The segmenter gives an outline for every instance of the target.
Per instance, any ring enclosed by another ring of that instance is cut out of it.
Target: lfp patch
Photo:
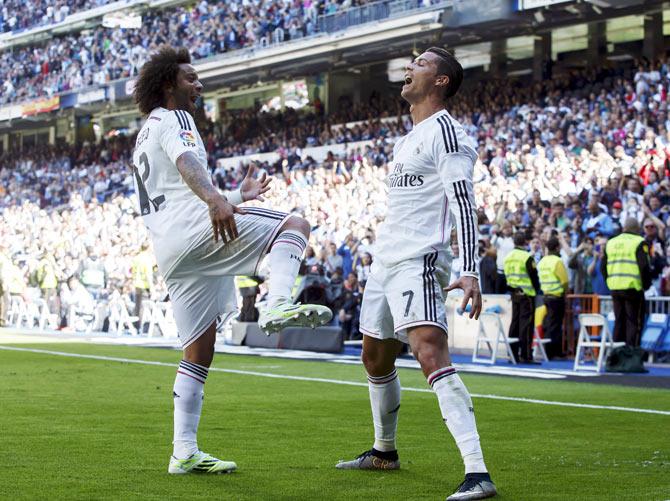
[[[185,146],[194,147],[196,146],[196,141],[194,136],[192,132],[183,130],[179,134],[182,141]]]

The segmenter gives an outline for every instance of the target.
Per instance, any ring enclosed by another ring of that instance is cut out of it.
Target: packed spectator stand
[[[448,107],[479,145],[479,160],[474,171],[479,218],[482,290],[486,293],[503,293],[496,279],[513,231],[526,230],[532,253],[539,261],[553,232],[561,238],[562,256],[570,268],[570,291],[582,294],[609,294],[597,264],[608,238],[617,234],[625,217],[636,217],[642,224],[654,267],[654,280],[649,296],[670,296],[670,271],[666,252],[670,211],[670,180],[667,162],[670,151],[667,90],[670,83],[666,60],[620,68],[594,69],[558,76],[550,81],[528,85],[519,80],[483,81],[469,86]],[[354,105],[346,102],[326,116],[321,111],[247,112],[222,116],[218,123],[198,122],[208,150],[213,179],[223,189],[235,188],[247,166],[227,170],[216,163],[221,157],[275,151],[281,156],[277,163],[258,165],[276,177],[268,204],[279,210],[299,212],[312,222],[314,230],[304,264],[305,287],[322,288],[324,300],[338,312],[338,318],[350,337],[357,337],[356,316],[373,252],[375,229],[385,213],[385,178],[394,140],[411,128],[405,105],[397,97],[375,96],[367,103]],[[134,139],[119,137],[96,145],[87,144],[5,155],[0,173],[0,204],[5,222],[1,230],[2,250],[20,276],[12,293],[26,294],[28,284],[40,289],[35,269],[42,260],[52,258],[63,297],[69,296],[67,278],[81,276],[81,268],[90,257],[103,263],[106,284],[91,293],[97,298],[119,293],[132,309],[133,294],[131,264],[146,236],[130,198],[132,183],[128,165]],[[309,156],[310,146],[341,144],[370,139],[368,145],[318,163]],[[156,276],[155,299],[163,293]],[[458,258],[452,274],[458,277]]]
[[[318,33],[318,17],[372,3],[367,0],[299,0],[268,0],[249,2],[241,0],[222,2],[202,0],[193,4],[178,5],[168,9],[155,9],[142,13],[141,28],[107,27],[100,26],[79,32],[52,37],[43,43],[10,49],[0,53],[0,104],[19,102],[31,98],[52,96],[56,94],[137,75],[148,54],[162,44],[188,47],[196,61],[239,49],[289,41],[311,36]],[[56,3],[33,1],[32,9],[16,2],[5,2],[0,12],[0,31],[18,31],[59,22],[71,13],[110,3],[102,0],[62,0]],[[437,1],[433,0],[418,0],[409,7],[429,6]]]

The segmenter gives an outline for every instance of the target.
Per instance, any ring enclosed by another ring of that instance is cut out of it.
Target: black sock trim
[[[373,455],[382,459],[390,460],[395,461],[399,459],[398,455],[397,450],[389,451],[381,451],[377,450],[373,447],[372,450]]]

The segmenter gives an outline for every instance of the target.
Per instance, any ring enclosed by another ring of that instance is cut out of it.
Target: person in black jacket
[[[497,269],[496,261],[497,255],[495,247],[490,247],[486,249],[485,254],[480,263],[480,285],[482,294],[492,294],[496,292]]]

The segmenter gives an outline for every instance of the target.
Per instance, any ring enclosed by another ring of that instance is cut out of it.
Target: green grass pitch
[[[217,372],[209,372],[198,444],[207,452],[237,462],[239,470],[232,475],[170,477],[166,471],[171,449],[173,368],[22,352],[0,350],[0,499],[100,499],[349,500],[441,500],[451,493],[464,476],[460,456],[442,420],[434,394],[403,392],[398,435],[402,470],[388,473],[340,471],[333,468],[338,459],[348,459],[370,447],[373,439],[367,388]],[[597,409],[572,408],[476,398],[474,404],[486,460],[503,500],[670,500],[670,416]],[[472,393],[656,409],[670,411],[670,391],[662,390],[464,374],[462,378]],[[254,357],[217,355],[212,367],[365,382],[362,366]],[[181,353],[171,350],[61,343],[20,346],[78,353],[177,363]],[[428,388],[419,370],[398,370],[405,387]]]

